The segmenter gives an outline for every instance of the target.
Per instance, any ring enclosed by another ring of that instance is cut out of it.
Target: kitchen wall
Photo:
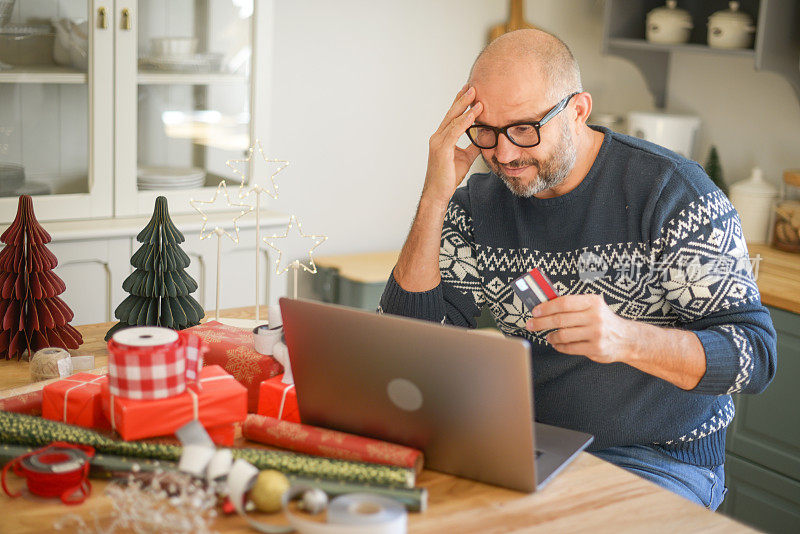
[[[428,140],[466,78],[470,65],[484,44],[489,27],[507,18],[507,0],[294,0],[275,1],[274,73],[272,97],[271,154],[292,161],[292,166],[279,176],[282,198],[270,206],[299,215],[306,233],[327,233],[331,239],[316,251],[321,255],[395,249],[403,244],[424,179]],[[746,177],[754,164],[763,167],[766,178],[778,184],[783,168],[800,167],[800,105],[789,83],[775,74],[754,72],[752,60],[701,54],[674,54],[670,70],[668,111],[698,114],[704,123],[695,149],[702,163],[711,143],[718,146],[725,176],[729,183]],[[632,110],[653,110],[652,99],[638,70],[622,59],[601,55],[603,2],[599,0],[528,0],[526,19],[546,30],[556,33],[570,45],[582,68],[584,87],[593,94],[595,112],[625,113]]]

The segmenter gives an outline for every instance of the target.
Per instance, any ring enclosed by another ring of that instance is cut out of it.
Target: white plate
[[[202,168],[188,167],[154,166],[142,166],[137,169],[137,177],[142,178],[163,178],[167,177],[172,178],[185,178],[205,176],[205,172]]]

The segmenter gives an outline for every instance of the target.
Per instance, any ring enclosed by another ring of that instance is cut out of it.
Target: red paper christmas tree
[[[65,291],[66,287],[63,281],[52,271],[58,264],[55,255],[45,246],[52,238],[36,220],[31,197],[23,194],[19,199],[18,211],[15,220],[0,237],[6,246],[0,253],[0,356],[9,359],[15,356],[19,359],[28,350],[30,354],[44,347],[78,348],[83,341],[80,333],[69,324],[74,315],[70,308],[57,296]]]

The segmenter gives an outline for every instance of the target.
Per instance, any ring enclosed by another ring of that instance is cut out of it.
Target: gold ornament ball
[[[263,470],[259,474],[250,495],[250,500],[252,500],[258,510],[267,513],[274,513],[280,511],[282,507],[282,498],[284,494],[290,487],[290,483],[287,477],[281,472],[274,470]]]

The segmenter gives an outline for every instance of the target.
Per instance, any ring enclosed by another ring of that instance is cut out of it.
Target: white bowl
[[[157,57],[189,56],[195,54],[197,47],[198,39],[191,37],[162,37],[151,39],[151,50],[153,55]]]

